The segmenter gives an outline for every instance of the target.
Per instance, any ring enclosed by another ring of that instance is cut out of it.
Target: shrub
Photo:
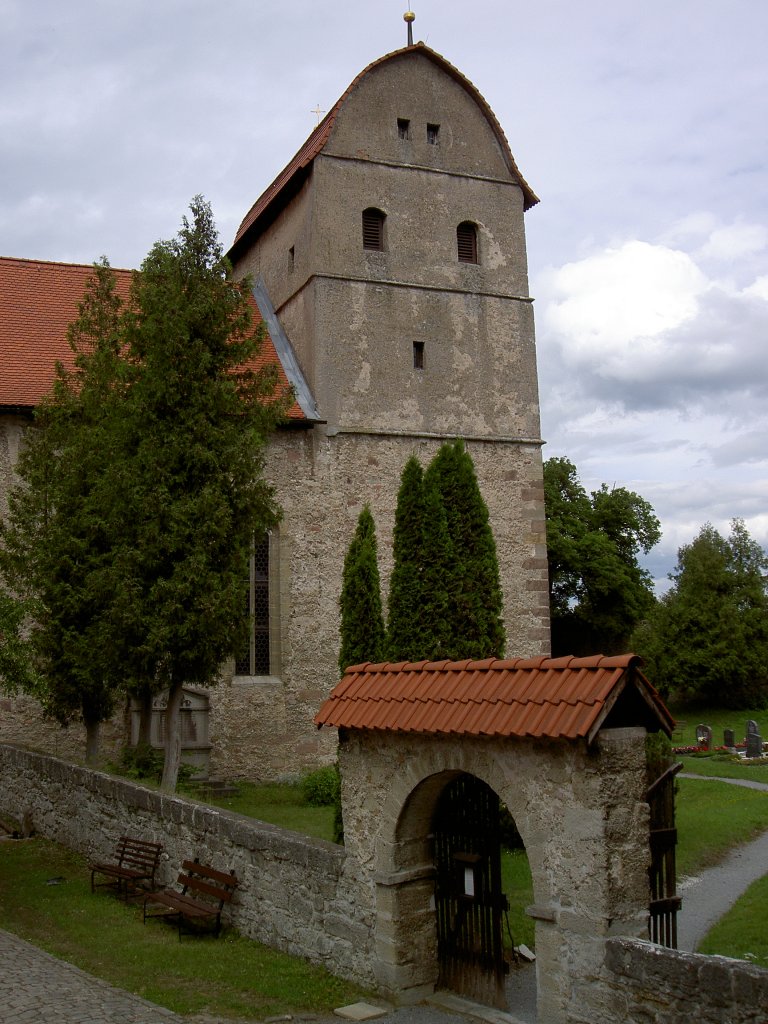
[[[301,783],[301,791],[306,803],[312,806],[332,806],[340,802],[340,777],[337,765],[327,765],[311,772],[304,777]]]

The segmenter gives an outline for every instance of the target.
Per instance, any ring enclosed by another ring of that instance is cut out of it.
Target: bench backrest
[[[162,844],[148,841],[135,839],[131,837],[123,836],[118,841],[116,850],[117,860],[120,867],[138,871],[144,871],[153,876],[156,869],[162,848]]]
[[[219,871],[207,865],[201,864],[196,858],[194,861],[186,860],[182,862],[182,870],[178,878],[178,882],[181,886],[184,894],[191,892],[197,897],[203,897],[213,902],[217,902],[220,911],[224,903],[230,903],[239,881],[232,870],[228,873]]]

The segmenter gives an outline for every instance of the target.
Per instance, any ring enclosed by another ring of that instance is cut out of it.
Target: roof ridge
[[[346,99],[363,78],[379,65],[406,54],[419,52],[443,67],[448,74],[474,96],[499,140],[510,171],[518,180],[524,196],[524,208],[528,210],[540,201],[519,170],[504,130],[486,99],[471,80],[441,54],[420,41],[410,46],[397,48],[372,61],[357,74],[325,116],[305,140],[294,155],[255,201],[241,222],[230,249],[230,253],[236,248],[256,222],[298,172],[304,169],[321,153],[327,142],[339,110]]]

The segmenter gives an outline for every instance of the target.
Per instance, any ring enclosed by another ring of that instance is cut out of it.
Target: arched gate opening
[[[504,946],[504,923],[508,904],[502,889],[500,803],[498,795],[484,782],[472,775],[461,774],[448,783],[437,800],[432,825],[435,868],[435,904],[437,929],[438,987],[449,989],[478,1002],[506,1008],[505,982],[508,966]]]

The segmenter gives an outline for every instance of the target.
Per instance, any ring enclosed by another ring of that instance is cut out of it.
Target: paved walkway
[[[52,956],[11,933],[0,930],[0,1021],[4,1024],[253,1024],[203,1014],[189,1017],[183,1017],[132,994],[116,988],[68,963]],[[474,1007],[460,999],[454,999],[453,1003],[442,1007],[427,1005],[396,1009],[388,1008],[385,1016],[377,1019],[390,1024],[466,1024],[466,1016],[474,1016],[474,1009],[489,1024],[533,1024],[534,1016],[513,1017],[487,1008]],[[272,1018],[273,1024],[340,1024],[341,1017],[309,1015]]]
[[[117,989],[64,961],[55,958],[10,933],[0,930],[0,1019],[5,1024],[122,1024],[182,1024],[184,1018],[133,995]]]

